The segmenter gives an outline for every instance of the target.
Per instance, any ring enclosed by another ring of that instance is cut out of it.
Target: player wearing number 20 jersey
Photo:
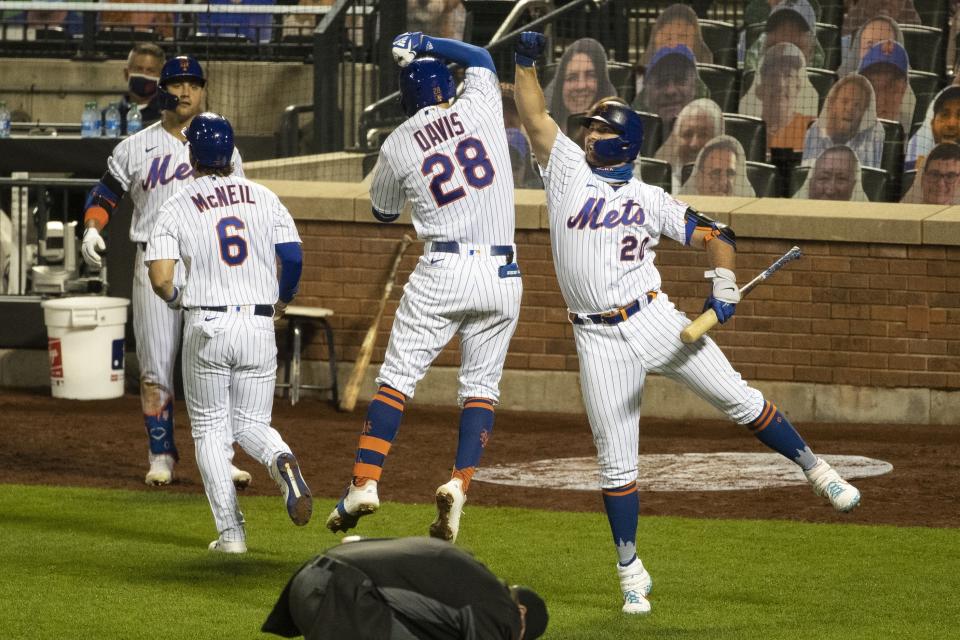
[[[438,354],[456,333],[460,337],[462,362],[459,378],[460,425],[458,447],[451,479],[437,490],[438,518],[430,527],[430,535],[454,541],[469,481],[491,436],[506,352],[517,323],[522,287],[513,239],[515,226],[514,187],[503,118],[500,88],[491,57],[484,49],[460,42],[410,33],[396,37],[393,47],[411,54],[434,54],[467,67],[462,95],[455,99],[453,81],[446,64],[432,57],[418,57],[400,71],[401,103],[410,118],[389,135],[382,147],[370,190],[374,216],[387,223],[397,219],[408,199],[418,237],[425,241],[424,253],[407,283],[396,314],[385,359],[377,379],[379,390],[369,407],[357,451],[350,488],[326,521],[333,532],[350,530],[360,517],[378,509],[377,488],[385,458],[402,420],[405,402]]]

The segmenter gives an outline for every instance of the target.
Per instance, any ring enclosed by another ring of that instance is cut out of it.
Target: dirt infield
[[[861,507],[851,514],[837,515],[823,499],[813,496],[806,485],[771,489],[700,492],[642,492],[641,514],[701,517],[797,519],[805,521],[952,527],[960,526],[960,426],[809,424],[797,426],[816,453],[852,454],[885,460],[894,466],[892,473],[855,481],[863,495]],[[177,402],[177,440],[182,457],[174,486],[158,489],[146,487],[141,480],[146,469],[146,444],[138,397],[130,395],[111,401],[67,401],[50,398],[46,391],[0,390],[0,483],[55,484],[153,491],[202,492],[183,402]],[[292,407],[281,399],[276,400],[273,420],[300,460],[307,481],[317,496],[338,496],[349,476],[356,440],[366,407],[361,405],[351,414],[338,413],[327,403],[309,398]],[[446,480],[455,454],[458,411],[418,406],[411,402],[386,466],[381,491],[381,499],[405,502],[431,502],[435,487]],[[585,416],[500,411],[484,459],[485,465],[513,463],[553,457],[591,456],[595,453]],[[642,453],[722,452],[731,451],[761,452],[767,450],[735,424],[717,421],[687,423],[646,418],[641,424]],[[603,510],[599,492],[512,487],[476,482],[471,486],[470,504],[592,511]],[[273,495],[276,489],[265,470],[239,450],[235,463],[253,474],[253,485],[246,491],[254,495]],[[324,515],[329,506],[321,500],[316,512]]]

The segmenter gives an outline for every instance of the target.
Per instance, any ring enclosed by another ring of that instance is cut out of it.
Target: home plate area
[[[717,453],[650,454],[640,456],[638,485],[641,491],[714,491],[749,490],[807,484],[806,479],[798,466],[776,453],[721,452]],[[599,469],[595,457],[575,457],[546,459],[529,462],[482,467],[477,470],[474,480],[497,484],[575,490],[596,491],[599,484]],[[860,455],[820,455],[848,480],[888,474],[894,467],[887,462]]]

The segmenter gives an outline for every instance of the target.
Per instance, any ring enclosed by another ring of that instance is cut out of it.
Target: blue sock
[[[635,481],[623,486],[607,489],[602,489],[603,501],[616,548],[620,565],[626,566],[636,557],[636,535],[639,512],[639,495]]]
[[[472,397],[467,399],[464,403],[460,419],[458,445],[454,467],[453,476],[462,479],[464,493],[468,489],[471,478],[480,461],[484,449],[492,434],[495,416],[493,401],[486,398]]]
[[[750,430],[763,444],[799,465],[803,470],[810,470],[818,460],[790,422],[777,408],[773,403],[766,401],[760,415],[747,425]]]
[[[369,406],[361,435],[359,439],[353,472],[354,478],[370,478],[379,482],[386,457],[399,429],[405,407],[405,394],[383,384],[378,390]]]
[[[149,450],[153,455],[168,454],[173,456],[176,461],[180,459],[174,441],[173,401],[171,397],[163,406],[157,415],[144,414],[144,421],[149,443]]]

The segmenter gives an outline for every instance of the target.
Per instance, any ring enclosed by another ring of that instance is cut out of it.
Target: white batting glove
[[[182,288],[174,286],[174,291],[171,298],[165,300],[168,307],[173,310],[180,310],[182,307]]]
[[[91,226],[86,228],[82,239],[81,252],[83,258],[88,267],[92,269],[99,270],[102,266],[102,259],[98,251],[105,251],[106,246],[103,239],[96,228]]]
[[[736,283],[735,275],[733,271],[729,269],[719,267],[704,273],[704,277],[713,279],[713,290],[712,297],[719,301],[730,304],[736,304],[740,302],[741,298],[740,291]]]

